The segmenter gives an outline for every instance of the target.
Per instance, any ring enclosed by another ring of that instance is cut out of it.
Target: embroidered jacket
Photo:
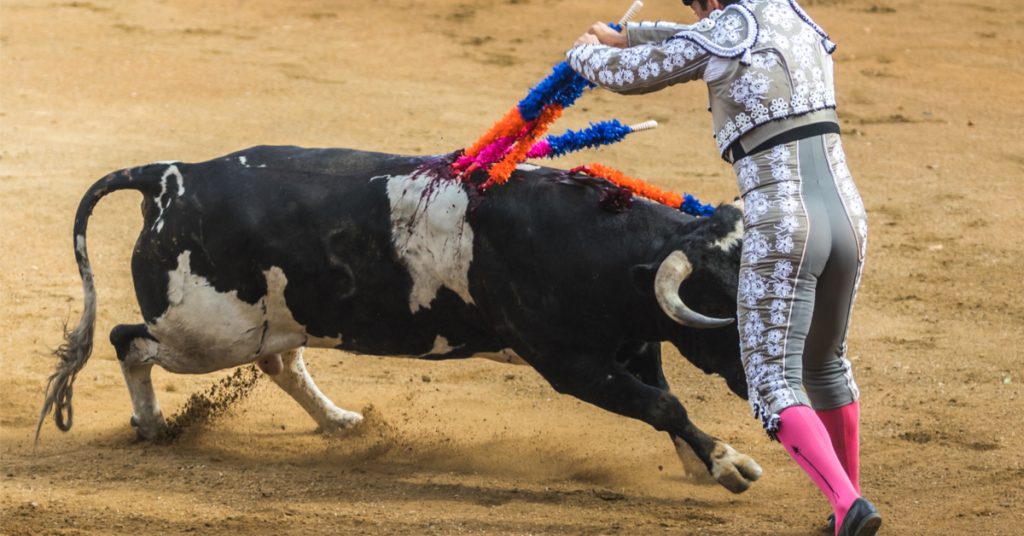
[[[835,46],[794,0],[742,0],[710,15],[693,26],[663,22],[630,23],[627,27],[628,48],[623,49],[601,45],[584,45],[573,48],[567,54],[569,65],[583,77],[607,89],[624,94],[637,94],[655,91],[674,84],[701,79],[708,84],[715,141],[721,154],[738,139],[747,150],[776,135],[796,127],[822,121],[836,121],[832,53]]]

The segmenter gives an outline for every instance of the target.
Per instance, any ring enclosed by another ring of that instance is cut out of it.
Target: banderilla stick
[[[644,5],[641,0],[635,0],[619,21],[619,25],[624,28],[627,23],[630,22],[637,13]]]

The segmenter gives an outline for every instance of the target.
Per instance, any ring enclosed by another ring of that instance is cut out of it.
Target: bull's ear
[[[654,282],[657,271],[660,265],[657,263],[652,263],[648,264],[641,264],[635,265],[630,268],[630,278],[632,283],[636,290],[643,294],[653,294],[654,290]]]

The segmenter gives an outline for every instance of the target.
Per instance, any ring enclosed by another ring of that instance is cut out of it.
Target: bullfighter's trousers
[[[867,221],[863,203],[847,167],[839,134],[824,134],[778,145],[734,162],[744,206],[744,232],[738,296],[738,325],[751,407],[771,437],[777,432],[781,410],[794,405],[808,405],[818,410],[834,409],[857,401],[859,394],[847,355],[846,342],[850,318],[866,252]]]

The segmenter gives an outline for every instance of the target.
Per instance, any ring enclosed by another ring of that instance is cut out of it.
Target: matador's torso
[[[707,82],[716,145],[722,154],[737,140],[749,150],[779,134],[801,126],[824,122],[837,122],[834,110],[836,105],[831,54],[835,47],[824,32],[794,0],[742,0],[710,15],[693,26],[664,22],[630,23],[627,28],[628,48],[622,49],[601,45],[581,45],[569,51],[568,60],[573,69],[590,81],[614,91],[627,94],[651,92],[673,84],[700,79]]]

